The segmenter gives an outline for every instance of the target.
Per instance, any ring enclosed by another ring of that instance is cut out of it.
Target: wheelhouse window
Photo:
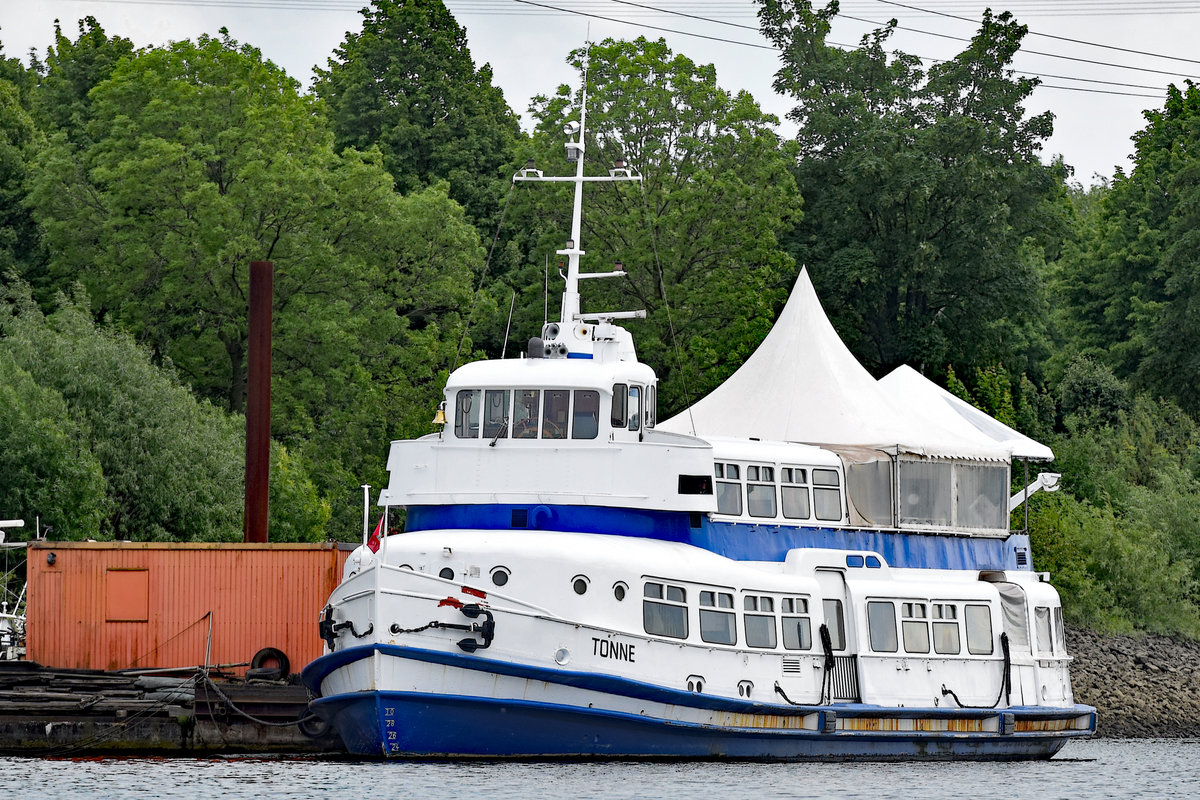
[[[688,635],[688,628],[686,598],[686,590],[682,587],[656,582],[647,582],[644,586],[643,617],[646,634],[682,639],[686,639]]]
[[[806,469],[797,467],[782,467],[780,471],[780,488],[782,512],[784,517],[790,519],[809,519],[811,515],[810,498]]]
[[[954,655],[961,653],[961,645],[959,627],[957,619],[957,607],[952,604],[933,603],[932,609],[933,646],[936,653]]]
[[[627,423],[626,409],[627,405],[628,388],[626,384],[622,383],[613,384],[612,395],[612,404],[610,416],[610,423],[613,428],[624,428]]]
[[[774,518],[776,514],[776,500],[774,480],[774,468],[769,466],[752,465],[747,467],[747,483],[746,487],[747,497],[747,509],[750,516],[761,518]]]
[[[701,591],[699,599],[700,608],[699,613],[701,639],[705,642],[730,645],[736,644],[736,627],[732,594],[712,591]]]
[[[874,601],[867,604],[869,634],[871,649],[876,652],[896,652],[898,648],[895,607],[892,602]]]
[[[826,625],[830,634],[831,646],[834,651],[846,650],[844,614],[842,601],[834,599],[825,599],[823,603],[823,611]]]
[[[808,600],[804,598],[782,598],[780,602],[781,614],[781,625],[783,633],[783,646],[789,650],[810,650],[812,646],[812,631]],[[835,644],[835,649],[839,649]]]
[[[839,474],[836,470],[828,469],[812,469],[813,499],[817,520],[838,521],[842,519],[842,506]]]
[[[649,386],[646,390],[646,427],[651,428],[655,427],[657,423],[657,391],[655,386]]]
[[[968,652],[975,655],[989,655],[993,653],[993,644],[991,611],[989,606],[983,605],[967,604],[964,610],[964,618]]]
[[[480,390],[476,389],[461,390],[456,394],[455,413],[455,434],[457,438],[475,438],[479,436],[480,403]]]
[[[512,437],[520,439],[536,439],[538,435],[538,430],[540,390],[532,389],[518,389],[515,393],[514,416]]]
[[[628,430],[634,431],[639,430],[641,419],[641,387],[637,386],[630,386],[628,394],[628,422],[627,426]]]
[[[739,464],[717,463],[715,467],[716,482],[717,508],[717,513],[737,516],[742,514],[742,501]]]
[[[1039,654],[1048,655],[1053,655],[1052,641],[1051,620],[1051,613],[1049,607],[1035,607],[1035,627],[1036,631],[1037,647]]]
[[[775,648],[777,644],[776,621],[774,614],[775,605],[774,598],[767,596],[748,595],[743,598],[746,644],[751,647],[762,648]]]
[[[598,431],[599,407],[599,392],[591,390],[576,390],[575,395],[571,435],[572,439],[593,439],[597,437]]]
[[[484,409],[483,436],[490,439],[498,437],[502,438],[509,435],[509,418],[510,392],[506,390],[487,390],[484,394]]]
[[[929,630],[927,619],[927,604],[918,602],[906,602],[901,604],[902,629],[905,652],[923,654],[930,651]]]
[[[541,428],[541,439],[565,439],[567,435],[567,428],[569,416],[570,390],[544,390],[544,413]]]

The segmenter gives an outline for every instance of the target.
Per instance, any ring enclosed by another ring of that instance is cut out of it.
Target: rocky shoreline
[[[1098,736],[1114,738],[1152,737],[1157,738],[1200,738],[1200,641],[1151,635],[1137,637],[1094,633],[1090,631],[1071,629],[1067,632],[1068,651],[1074,657],[1071,673],[1076,701],[1097,707],[1098,713]]]

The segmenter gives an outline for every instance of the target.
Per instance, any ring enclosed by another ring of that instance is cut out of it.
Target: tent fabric
[[[922,408],[934,415],[940,424],[949,429],[966,433],[979,432],[1000,446],[1011,449],[1014,458],[1038,461],[1053,461],[1054,455],[1050,448],[1020,433],[952,394],[925,377],[908,365],[902,365],[879,380],[879,385],[892,396],[915,408]]]
[[[806,443],[830,447],[864,446],[895,454],[901,453],[929,457],[1009,461],[1012,450],[965,424],[952,431],[934,417],[893,398],[858,362],[838,336],[820,304],[805,268],[777,321],[759,347],[728,380],[684,412],[658,425],[665,430],[702,436],[723,436]]]

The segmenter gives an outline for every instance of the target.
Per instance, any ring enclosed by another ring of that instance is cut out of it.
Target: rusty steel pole
[[[246,431],[244,542],[266,543],[268,539],[270,442],[272,315],[273,289],[273,263],[269,261],[255,261],[250,263],[248,360]]]

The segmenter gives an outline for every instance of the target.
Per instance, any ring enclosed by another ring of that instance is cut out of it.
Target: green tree
[[[816,11],[808,0],[762,0],[760,19],[763,33],[783,51],[775,87],[798,102],[789,117],[799,125],[796,176],[806,213],[789,245],[794,258],[807,265],[839,331],[860,360],[879,375],[904,362],[920,367],[952,363],[963,367],[1011,360],[1009,340],[1025,316],[1040,307],[1038,269],[1044,252],[1054,258],[1065,230],[1066,203],[1062,185],[1068,171],[1062,164],[1042,165],[1038,150],[1053,128],[1049,112],[1026,118],[1024,104],[1038,81],[1014,77],[1010,64],[1027,30],[1008,15],[985,12],[981,28],[965,50],[948,61],[924,69],[917,57],[888,49],[896,21],[863,37],[859,47],[844,51],[826,42],[838,3]]]
[[[15,59],[6,58],[0,44],[0,271],[16,270],[20,275],[28,275],[40,264],[37,226],[25,203],[25,185],[28,169],[27,163],[30,153],[41,144],[41,136],[29,111],[30,93],[34,76]]]
[[[62,395],[53,389],[41,386],[21,367],[0,340],[0,518],[28,520],[25,531],[8,532],[9,538],[30,537],[35,518],[54,528],[54,538],[70,540],[99,538],[101,523],[107,518],[109,505],[101,466],[88,447],[85,429],[73,415]]]
[[[25,515],[38,514],[64,538],[206,541],[241,540],[244,490],[244,420],[196,399],[171,370],[154,365],[149,352],[118,331],[93,324],[83,297],[59,298],[59,308],[47,317],[36,307],[27,285],[14,279],[0,297],[0,392],[13,400],[0,405],[0,442],[4,442],[0,497],[18,497]],[[278,500],[271,509],[271,539],[276,541],[324,539],[330,512],[302,465],[276,445],[272,454],[271,498]]]
[[[384,165],[404,193],[443,179],[450,184],[450,196],[465,207],[473,221],[493,220],[505,187],[500,168],[509,163],[520,132],[517,119],[493,83],[491,66],[474,67],[465,32],[440,0],[374,0],[361,10],[364,25],[360,33],[349,33],[324,70],[318,69],[314,90],[326,102],[338,146],[365,150],[377,145],[384,155]]]
[[[1132,380],[1134,385],[1171,398],[1194,414],[1200,409],[1194,388],[1200,376],[1200,358],[1191,344],[1200,333],[1197,299],[1200,295],[1200,264],[1195,253],[1200,233],[1200,89],[1189,82],[1184,88],[1169,86],[1163,109],[1144,112],[1148,125],[1135,136],[1134,168],[1127,176],[1119,170],[1110,187],[1102,192],[1078,246],[1068,251],[1059,267],[1057,288],[1065,304],[1072,346],[1111,367],[1118,377]]]
[[[673,53],[664,42],[640,38],[632,42],[608,40],[571,53],[569,60],[587,80],[588,174],[606,174],[620,156],[642,174],[643,184],[592,184],[587,187],[582,237],[587,271],[607,271],[618,260],[624,264],[625,277],[585,285],[584,311],[647,309],[647,321],[630,323],[642,359],[656,368],[661,379],[660,406],[668,413],[686,406],[684,379],[693,402],[733,372],[765,336],[796,275],[795,266],[778,242],[798,214],[799,201],[789,170],[791,157],[772,129],[778,120],[762,111],[747,92],[731,93],[719,87],[715,68]],[[532,253],[519,327],[541,329],[543,259],[561,247],[570,234],[570,194],[543,186],[521,186],[510,212],[523,226],[528,219],[537,239],[528,243]],[[562,85],[555,96],[535,99],[536,136],[531,155],[553,175],[563,158],[563,123],[578,119],[579,95]],[[678,359],[673,351],[672,322],[681,351]]]
[[[109,37],[94,17],[89,15],[78,21],[78,37],[74,42],[65,36],[59,23],[55,20],[55,44],[48,49],[45,62],[36,65],[41,74],[34,97],[34,114],[45,131],[63,131],[72,141],[86,136],[86,127],[91,118],[90,91],[111,76],[118,62],[134,52],[134,44],[128,39],[117,36]]]

